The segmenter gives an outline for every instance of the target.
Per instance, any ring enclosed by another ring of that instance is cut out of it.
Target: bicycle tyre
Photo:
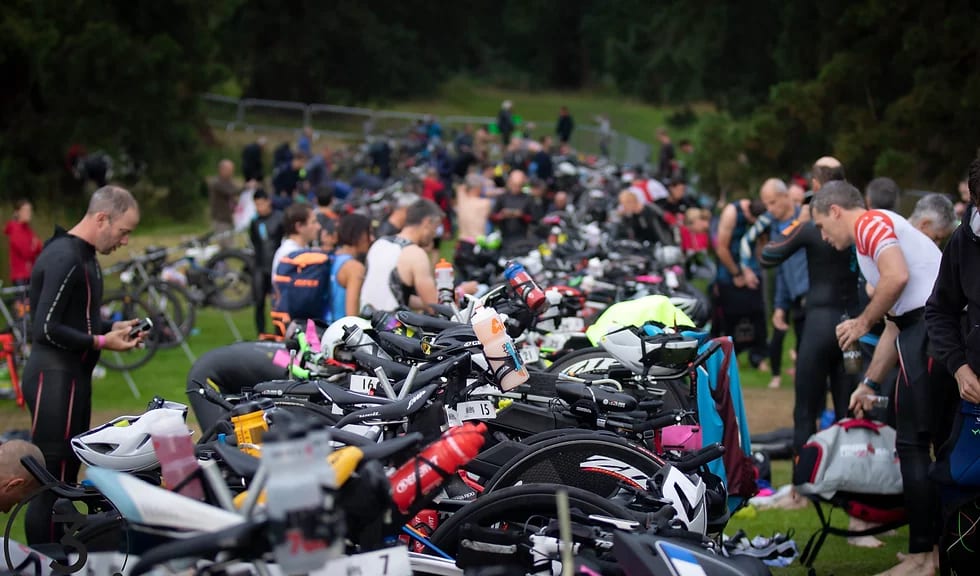
[[[624,482],[637,489],[646,490],[648,480],[663,467],[664,462],[649,452],[623,439],[608,435],[595,435],[571,434],[537,443],[504,464],[485,485],[484,494],[521,484],[544,484],[571,485],[608,499],[619,493]]]
[[[252,271],[254,263],[253,258],[247,253],[241,250],[233,249],[219,251],[207,263],[208,277],[214,284],[214,290],[209,292],[208,302],[217,308],[228,311],[234,311],[247,308],[253,305],[252,290]],[[241,270],[234,272],[226,272],[218,276],[214,270],[221,262],[236,261],[241,264]],[[243,294],[236,296],[228,294],[230,288],[243,288]]]
[[[152,318],[158,335],[157,346],[162,349],[167,349],[179,346],[190,334],[196,320],[196,307],[189,293],[181,286],[160,280],[154,280],[142,286],[137,293],[137,297],[150,304],[157,302]],[[177,328],[175,334],[165,316],[169,303],[173,308],[169,315],[170,319]]]
[[[435,545],[453,557],[457,556],[460,531],[465,524],[475,524],[486,526],[499,522],[508,522],[515,525],[522,525],[535,516],[553,518],[557,517],[556,493],[560,488],[568,492],[570,508],[576,508],[586,514],[594,514],[629,520],[635,519],[635,515],[622,507],[590,492],[571,486],[560,486],[540,484],[529,484],[520,486],[505,488],[495,492],[482,495],[476,500],[462,508],[437,527],[430,539]]]
[[[151,316],[152,311],[148,305],[131,294],[125,293],[117,293],[103,299],[101,310],[102,321],[109,323],[120,320],[147,317]],[[98,363],[108,369],[119,371],[131,371],[143,366],[151,360],[155,354],[158,347],[155,339],[151,336],[145,340],[144,347],[121,353],[106,350],[102,351]]]

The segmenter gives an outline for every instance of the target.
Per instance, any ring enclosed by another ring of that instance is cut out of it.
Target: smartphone
[[[137,325],[133,327],[129,333],[129,338],[133,338],[137,337],[140,333],[148,331],[153,328],[153,323],[150,318],[143,318]]]

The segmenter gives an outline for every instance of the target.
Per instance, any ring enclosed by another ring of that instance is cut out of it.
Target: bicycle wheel
[[[99,363],[108,369],[117,370],[134,370],[144,365],[151,360],[157,349],[156,324],[144,342],[144,346],[123,353],[105,350],[100,356]],[[101,309],[101,317],[104,322],[109,323],[129,319],[149,317],[153,319],[153,311],[147,304],[130,294],[119,293],[104,299]]]
[[[251,256],[242,250],[222,250],[209,260],[206,266],[208,271],[208,279],[212,285],[207,291],[209,303],[220,309],[232,311],[252,307],[252,274],[253,260]]]
[[[557,360],[548,367],[546,372],[554,374],[566,374],[581,377],[607,377],[610,369],[623,366],[609,352],[600,348],[588,348],[570,352]]]
[[[150,317],[154,324],[154,337],[158,346],[164,349],[176,347],[190,334],[196,320],[196,309],[192,298],[181,286],[160,280],[154,280],[141,287],[136,294],[136,298],[148,304],[154,314]]]
[[[485,486],[484,494],[520,484],[553,484],[574,486],[607,499],[619,494],[623,484],[642,490],[647,489],[647,480],[663,467],[663,461],[651,453],[624,440],[610,435],[582,434],[571,434],[538,443],[525,452],[519,454],[501,467]]]
[[[575,508],[586,514],[595,514],[630,520],[635,516],[624,508],[590,492],[573,487],[538,484],[530,484],[502,489],[493,493],[483,495],[451,516],[434,531],[430,538],[433,543],[451,556],[457,556],[460,531],[465,524],[473,524],[486,527],[503,524],[540,528],[557,517],[556,493],[560,488],[567,491],[571,508]]]

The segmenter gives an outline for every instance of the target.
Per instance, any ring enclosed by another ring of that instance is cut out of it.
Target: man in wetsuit
[[[769,350],[773,378],[768,387],[778,388],[781,381],[781,370],[784,338],[789,328],[785,319],[791,315],[794,325],[798,352],[802,336],[805,316],[803,305],[809,286],[806,255],[802,252],[796,252],[778,267],[776,274],[772,322],[774,328]],[[768,234],[770,240],[781,240],[799,217],[801,209],[793,200],[785,183],[778,179],[768,179],[760,189],[760,197],[767,207],[767,213],[761,216],[741,239],[740,256],[748,285],[753,287],[758,284],[758,279],[754,277],[749,265],[754,255],[756,239],[763,234]]]
[[[70,439],[88,429],[91,410],[91,376],[101,350],[128,351],[141,342],[141,335],[130,339],[129,332],[140,320],[136,319],[116,322],[110,325],[101,319],[103,288],[101,272],[95,253],[106,255],[127,243],[140,218],[139,208],[134,198],[126,189],[107,185],[94,193],[84,217],[69,232],[57,227],[54,237],[47,242],[32,272],[30,292],[30,305],[33,312],[32,331],[33,347],[24,369],[23,390],[32,418],[31,438],[44,454],[47,469],[60,481],[76,483],[80,463],[70,446]]]
[[[885,369],[898,358],[900,362],[900,378],[892,401],[897,411],[897,430],[896,447],[901,467],[906,509],[909,519],[909,553],[900,565],[887,573],[894,576],[933,573],[932,547],[938,542],[939,505],[936,492],[928,477],[932,447],[937,448],[949,436],[950,418],[946,417],[956,406],[946,406],[948,392],[956,390],[943,366],[930,360],[924,310],[939,272],[941,253],[932,241],[898,214],[885,210],[866,210],[860,192],[848,183],[831,182],[815,195],[811,207],[814,224],[820,229],[825,240],[841,250],[855,244],[859,266],[869,284],[875,288],[871,301],[859,316],[838,324],[836,331],[840,349],[846,349],[867,333],[872,325],[885,316],[888,321],[865,377],[852,396],[851,407],[859,417],[867,406],[866,396],[878,393],[877,384]]]
[[[817,422],[826,403],[827,382],[829,377],[836,419],[846,416],[851,392],[856,384],[855,379],[844,374],[842,353],[838,345],[835,329],[843,314],[853,315],[858,307],[857,270],[852,266],[851,251],[839,251],[822,240],[820,232],[809,219],[807,211],[802,211],[797,219],[784,228],[780,236],[763,247],[760,261],[765,268],[780,265],[802,250],[806,253],[805,263],[809,281],[809,288],[804,301],[805,317],[798,354],[795,382],[794,437],[793,447],[796,452],[816,430]]]

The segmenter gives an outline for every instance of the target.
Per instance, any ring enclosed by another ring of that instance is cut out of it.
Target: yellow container
[[[261,451],[253,447],[261,444],[263,435],[268,429],[268,424],[265,419],[263,410],[260,409],[244,414],[232,416],[231,420],[234,426],[238,446],[247,454],[257,457],[261,456]]]

